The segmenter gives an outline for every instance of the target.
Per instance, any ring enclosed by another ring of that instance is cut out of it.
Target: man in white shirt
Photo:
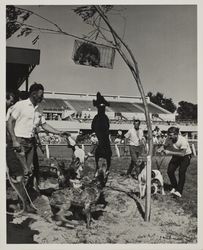
[[[7,146],[10,148],[14,149],[14,150],[22,165],[24,170],[24,177],[28,177],[32,174],[33,170],[33,155],[36,145],[35,136],[35,132],[38,126],[40,126],[47,132],[55,134],[62,135],[62,132],[54,128],[47,124],[43,116],[41,111],[39,109],[38,104],[43,100],[44,88],[41,84],[35,83],[30,86],[29,93],[29,97],[28,99],[17,102],[13,107],[7,122],[7,126],[11,139]]]
[[[179,197],[183,196],[182,195],[183,190],[185,182],[185,178],[187,169],[190,163],[191,157],[191,153],[192,153],[189,145],[188,140],[179,133],[179,128],[175,127],[170,127],[168,130],[168,139],[171,140],[173,147],[167,148],[163,152],[167,155],[172,155],[172,157],[169,163],[167,172],[171,183],[172,187],[171,193]],[[179,178],[178,183],[175,175],[175,171],[179,168]]]
[[[140,120],[134,120],[133,123],[134,127],[133,127],[124,135],[125,137],[125,145],[128,138],[131,158],[131,162],[129,167],[127,171],[127,175],[129,175],[131,174],[134,167],[134,166],[137,167],[136,163],[138,158],[142,152],[143,146],[145,140],[144,136],[143,131],[140,127]],[[139,174],[137,168],[135,168],[137,175]]]

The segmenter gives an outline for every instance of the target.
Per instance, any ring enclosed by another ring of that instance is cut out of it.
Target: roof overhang
[[[28,77],[37,64],[38,66],[40,62],[40,50],[36,49],[21,48],[13,47],[6,47],[6,87],[7,91],[16,91],[23,83]]]
[[[6,47],[6,62],[9,63],[21,64],[32,65],[39,65],[40,59],[40,50],[34,49],[21,48],[13,47]]]

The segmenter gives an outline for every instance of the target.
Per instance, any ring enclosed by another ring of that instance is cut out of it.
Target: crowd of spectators
[[[41,144],[61,144],[66,143],[66,142],[65,138],[58,135],[48,134],[43,133],[39,133],[39,136]]]

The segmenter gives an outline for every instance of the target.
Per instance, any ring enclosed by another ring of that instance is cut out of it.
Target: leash
[[[18,190],[13,183],[8,172],[8,168],[6,168],[6,171],[9,182],[12,187],[16,192],[21,200],[23,204],[23,209],[20,211],[15,213],[14,211],[14,213],[6,211],[7,214],[10,215],[17,216],[21,214],[25,211],[25,202],[23,198]]]
[[[12,187],[16,192],[21,200],[23,204],[23,209],[18,212],[15,213],[14,211],[14,213],[6,211],[7,214],[10,215],[17,216],[25,212],[25,202],[23,197],[20,193],[18,189],[16,187],[12,181],[10,176],[9,173],[8,168],[7,166],[6,171],[9,182]],[[24,183],[22,180],[21,182],[18,183],[23,185],[21,186],[23,187],[26,194],[28,198],[30,203],[34,209],[38,210],[33,203],[28,193]]]
[[[43,148],[40,137],[39,138],[39,134],[36,130],[35,133],[36,144],[39,148],[41,150],[42,154],[45,154],[45,150]]]

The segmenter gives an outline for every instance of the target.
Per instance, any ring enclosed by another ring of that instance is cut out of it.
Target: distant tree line
[[[179,105],[178,110],[177,108],[177,112],[178,114],[177,119],[185,120],[189,119],[190,120],[197,120],[198,109],[197,104],[189,103],[191,102],[182,101],[178,103]]]
[[[197,104],[194,104],[189,102],[183,101],[181,101],[177,104],[179,105],[177,108],[172,99],[173,98],[166,98],[163,93],[158,92],[155,94],[151,93],[153,92],[148,92],[147,96],[149,97],[151,102],[173,113],[176,111],[177,111],[177,117],[175,117],[179,120],[197,120],[197,116],[198,110]]]
[[[158,92],[155,94],[151,93],[153,92],[148,92],[147,96],[150,98],[150,101],[159,106],[171,112],[172,113],[174,113],[176,109],[176,105],[173,102],[171,98],[166,98],[162,93]]]

